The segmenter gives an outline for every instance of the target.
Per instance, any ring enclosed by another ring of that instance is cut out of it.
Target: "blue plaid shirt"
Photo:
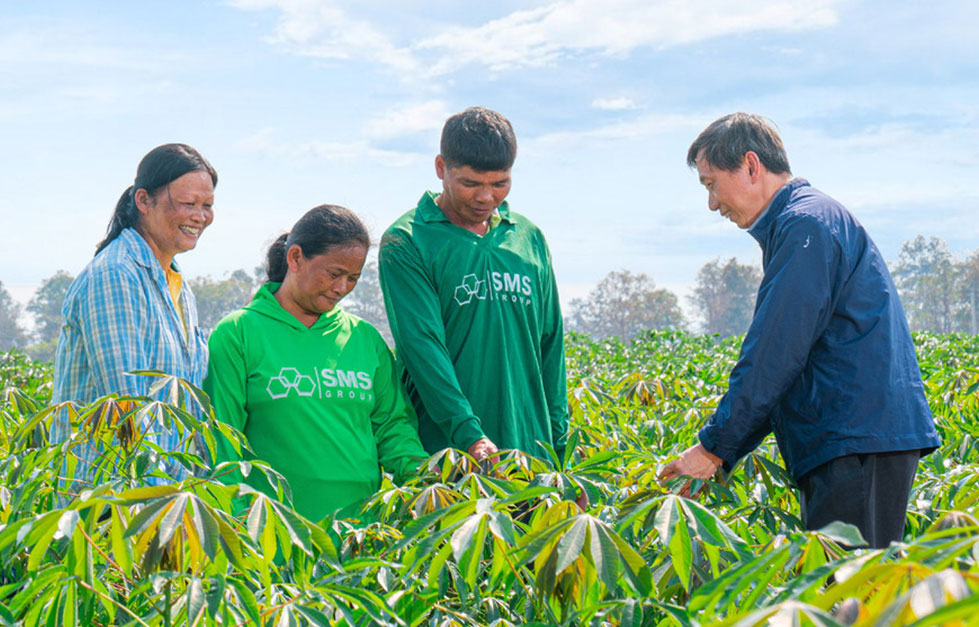
[[[184,284],[180,297],[187,333],[177,314],[167,285],[164,271],[145,239],[135,229],[127,228],[92,260],[69,287],[63,307],[63,325],[58,342],[55,361],[53,402],[74,401],[89,403],[110,393],[147,396],[153,378],[127,375],[129,371],[147,369],[159,370],[201,386],[207,367],[206,339],[198,326],[196,304],[189,286]],[[177,434],[158,425],[150,425],[151,439],[165,450],[177,450],[180,444]],[[70,427],[66,414],[54,420],[51,440],[61,442],[68,438]],[[90,463],[100,452],[88,445],[74,447],[71,452]],[[164,470],[176,481],[187,477],[182,466],[172,462]],[[80,465],[76,476],[85,477],[87,467]]]

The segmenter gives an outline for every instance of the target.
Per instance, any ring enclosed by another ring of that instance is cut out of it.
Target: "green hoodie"
[[[464,450],[485,435],[501,449],[515,448],[540,456],[545,452],[535,442],[547,442],[563,453],[567,435],[568,417],[562,319],[550,254],[541,231],[527,219],[510,211],[506,202],[499,207],[500,223],[481,236],[450,223],[435,202],[435,194],[427,191],[416,208],[402,216],[384,233],[379,254],[380,279],[398,356],[407,371],[407,389],[418,416],[420,437],[429,453],[450,446]]]
[[[336,307],[325,313],[308,329],[279,305],[273,294],[279,283],[265,283],[247,306],[221,319],[209,338],[209,370],[203,386],[213,401],[217,418],[244,432],[257,458],[267,461],[290,482],[296,511],[315,521],[336,510],[373,494],[380,485],[380,465],[400,478],[413,472],[427,455],[419,442],[415,422],[400,386],[390,351],[374,326]],[[271,495],[275,493],[259,472],[252,471],[246,482]],[[229,444],[220,438],[219,462],[239,459]],[[229,477],[229,482],[240,481],[240,477]]]

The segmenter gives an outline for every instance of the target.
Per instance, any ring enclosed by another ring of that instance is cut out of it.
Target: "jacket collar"
[[[774,221],[786,206],[794,191],[799,188],[806,187],[810,185],[806,179],[800,178],[794,178],[781,187],[772,198],[768,205],[762,212],[756,220],[753,225],[748,228],[748,231],[757,241],[762,242]]]
[[[415,216],[423,222],[450,222],[434,200],[439,195],[431,191],[426,191],[421,198],[418,203]],[[504,200],[502,204],[496,210],[502,221],[512,225],[508,203]]]

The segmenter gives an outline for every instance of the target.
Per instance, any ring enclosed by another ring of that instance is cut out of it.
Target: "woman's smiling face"
[[[162,265],[168,266],[174,255],[194,248],[203,232],[213,220],[214,185],[207,171],[197,170],[183,175],[150,195],[145,189],[137,189],[135,198],[137,206],[142,216],[138,229],[149,244]]]

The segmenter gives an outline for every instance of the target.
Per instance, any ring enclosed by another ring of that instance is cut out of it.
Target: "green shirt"
[[[373,494],[380,485],[380,464],[399,478],[414,471],[426,455],[418,439],[415,421],[401,388],[390,351],[374,326],[337,308],[324,313],[309,329],[278,304],[273,294],[280,284],[266,283],[247,306],[221,319],[209,338],[209,370],[203,386],[213,401],[217,418],[244,432],[257,458],[267,461],[289,481],[297,511],[312,520],[319,520],[331,512]],[[253,470],[246,482],[271,495],[275,494],[260,473]],[[231,446],[222,439],[218,461],[238,460]]]
[[[484,435],[502,449],[516,448],[539,456],[545,452],[535,442],[547,442],[562,452],[567,438],[568,418],[562,319],[550,254],[541,231],[527,219],[510,211],[506,202],[499,207],[500,223],[481,236],[450,223],[436,204],[433,192],[425,193],[416,207],[397,220],[384,234],[379,253],[380,280],[399,359],[405,367],[407,390],[418,415],[420,439],[430,453],[449,446],[465,450]]]

